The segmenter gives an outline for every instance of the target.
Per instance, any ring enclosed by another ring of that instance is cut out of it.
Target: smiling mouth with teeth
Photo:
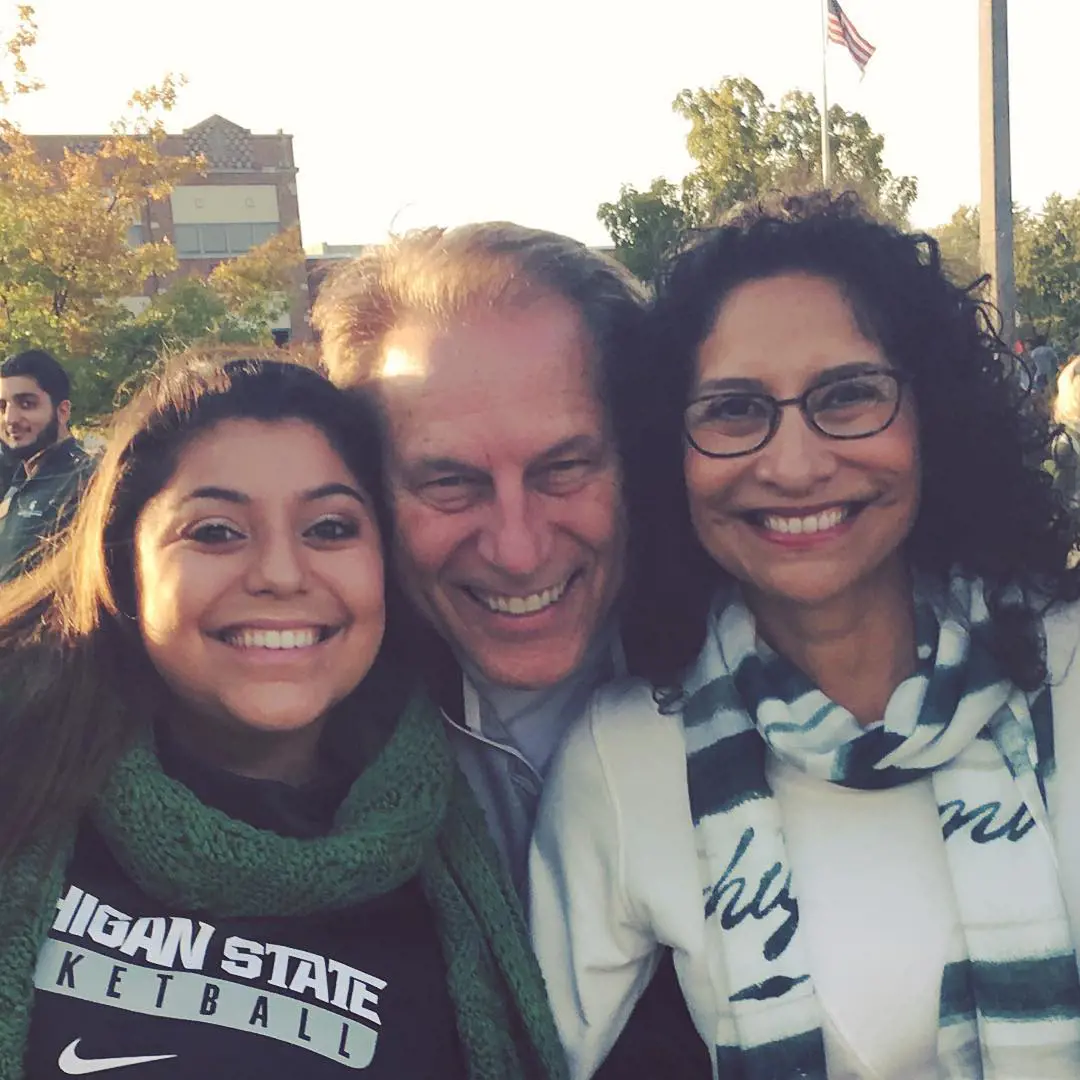
[[[470,587],[465,590],[470,596],[488,610],[494,613],[519,617],[536,614],[558,603],[565,595],[570,586],[579,576],[576,572],[560,583],[547,589],[523,596],[510,596],[492,593],[483,593]]]
[[[848,504],[801,516],[789,514],[780,514],[765,512],[757,512],[749,515],[752,522],[767,531],[788,535],[810,535],[830,530],[838,527],[852,518],[862,509],[861,505]]]
[[[326,640],[337,633],[337,628],[326,626],[295,627],[281,630],[254,628],[240,626],[226,629],[215,636],[224,643],[242,649],[292,650],[312,647]]]

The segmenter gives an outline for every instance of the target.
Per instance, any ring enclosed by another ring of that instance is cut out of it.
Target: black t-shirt
[[[356,1070],[367,1080],[464,1079],[465,1073],[434,915],[417,881],[353,909],[302,917],[229,918],[183,910],[145,894],[126,875],[95,829],[82,827],[54,924],[39,958],[26,1068],[27,1080],[41,1080],[121,1070],[124,1080],[341,1078]],[[247,780],[201,767],[171,751],[164,766],[206,802],[258,827],[297,837],[324,832],[347,783],[323,783],[304,791],[273,782]]]

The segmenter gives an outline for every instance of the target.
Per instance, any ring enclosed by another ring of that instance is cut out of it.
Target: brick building
[[[174,189],[168,200],[147,203],[140,221],[132,225],[129,235],[132,244],[167,238],[174,244],[179,263],[177,274],[207,275],[220,261],[245,252],[278,232],[300,224],[292,136],[281,132],[271,135],[256,134],[216,114],[179,134],[168,134],[161,148],[166,155],[201,155],[207,165],[205,175],[192,177]],[[309,340],[306,267],[302,264],[295,271],[289,297],[289,309],[274,330],[279,340]],[[40,153],[47,157],[60,157],[65,149],[94,150],[104,136],[41,135],[32,137]],[[150,281],[146,290],[148,296],[168,282]]]

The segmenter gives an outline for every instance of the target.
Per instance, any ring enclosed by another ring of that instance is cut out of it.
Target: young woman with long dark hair
[[[65,543],[35,572],[0,595],[0,1078],[33,1080],[124,1068],[134,1076],[333,1077],[545,1077],[561,1075],[564,1064],[510,886],[449,749],[436,710],[413,688],[401,604],[386,583],[383,548],[387,533],[376,420],[312,370],[256,359],[181,363],[148,385],[119,416],[107,452]]]

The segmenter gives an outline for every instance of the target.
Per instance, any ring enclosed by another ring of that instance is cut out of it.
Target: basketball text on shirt
[[[377,1005],[386,981],[329,957],[275,943],[230,936],[211,951],[217,929],[206,922],[176,916],[132,917],[72,884],[58,902],[51,936],[40,954],[34,984],[41,991],[63,994],[134,1012],[212,1024],[253,1032],[307,1049],[355,1069],[367,1068],[374,1056],[380,1022]]]

